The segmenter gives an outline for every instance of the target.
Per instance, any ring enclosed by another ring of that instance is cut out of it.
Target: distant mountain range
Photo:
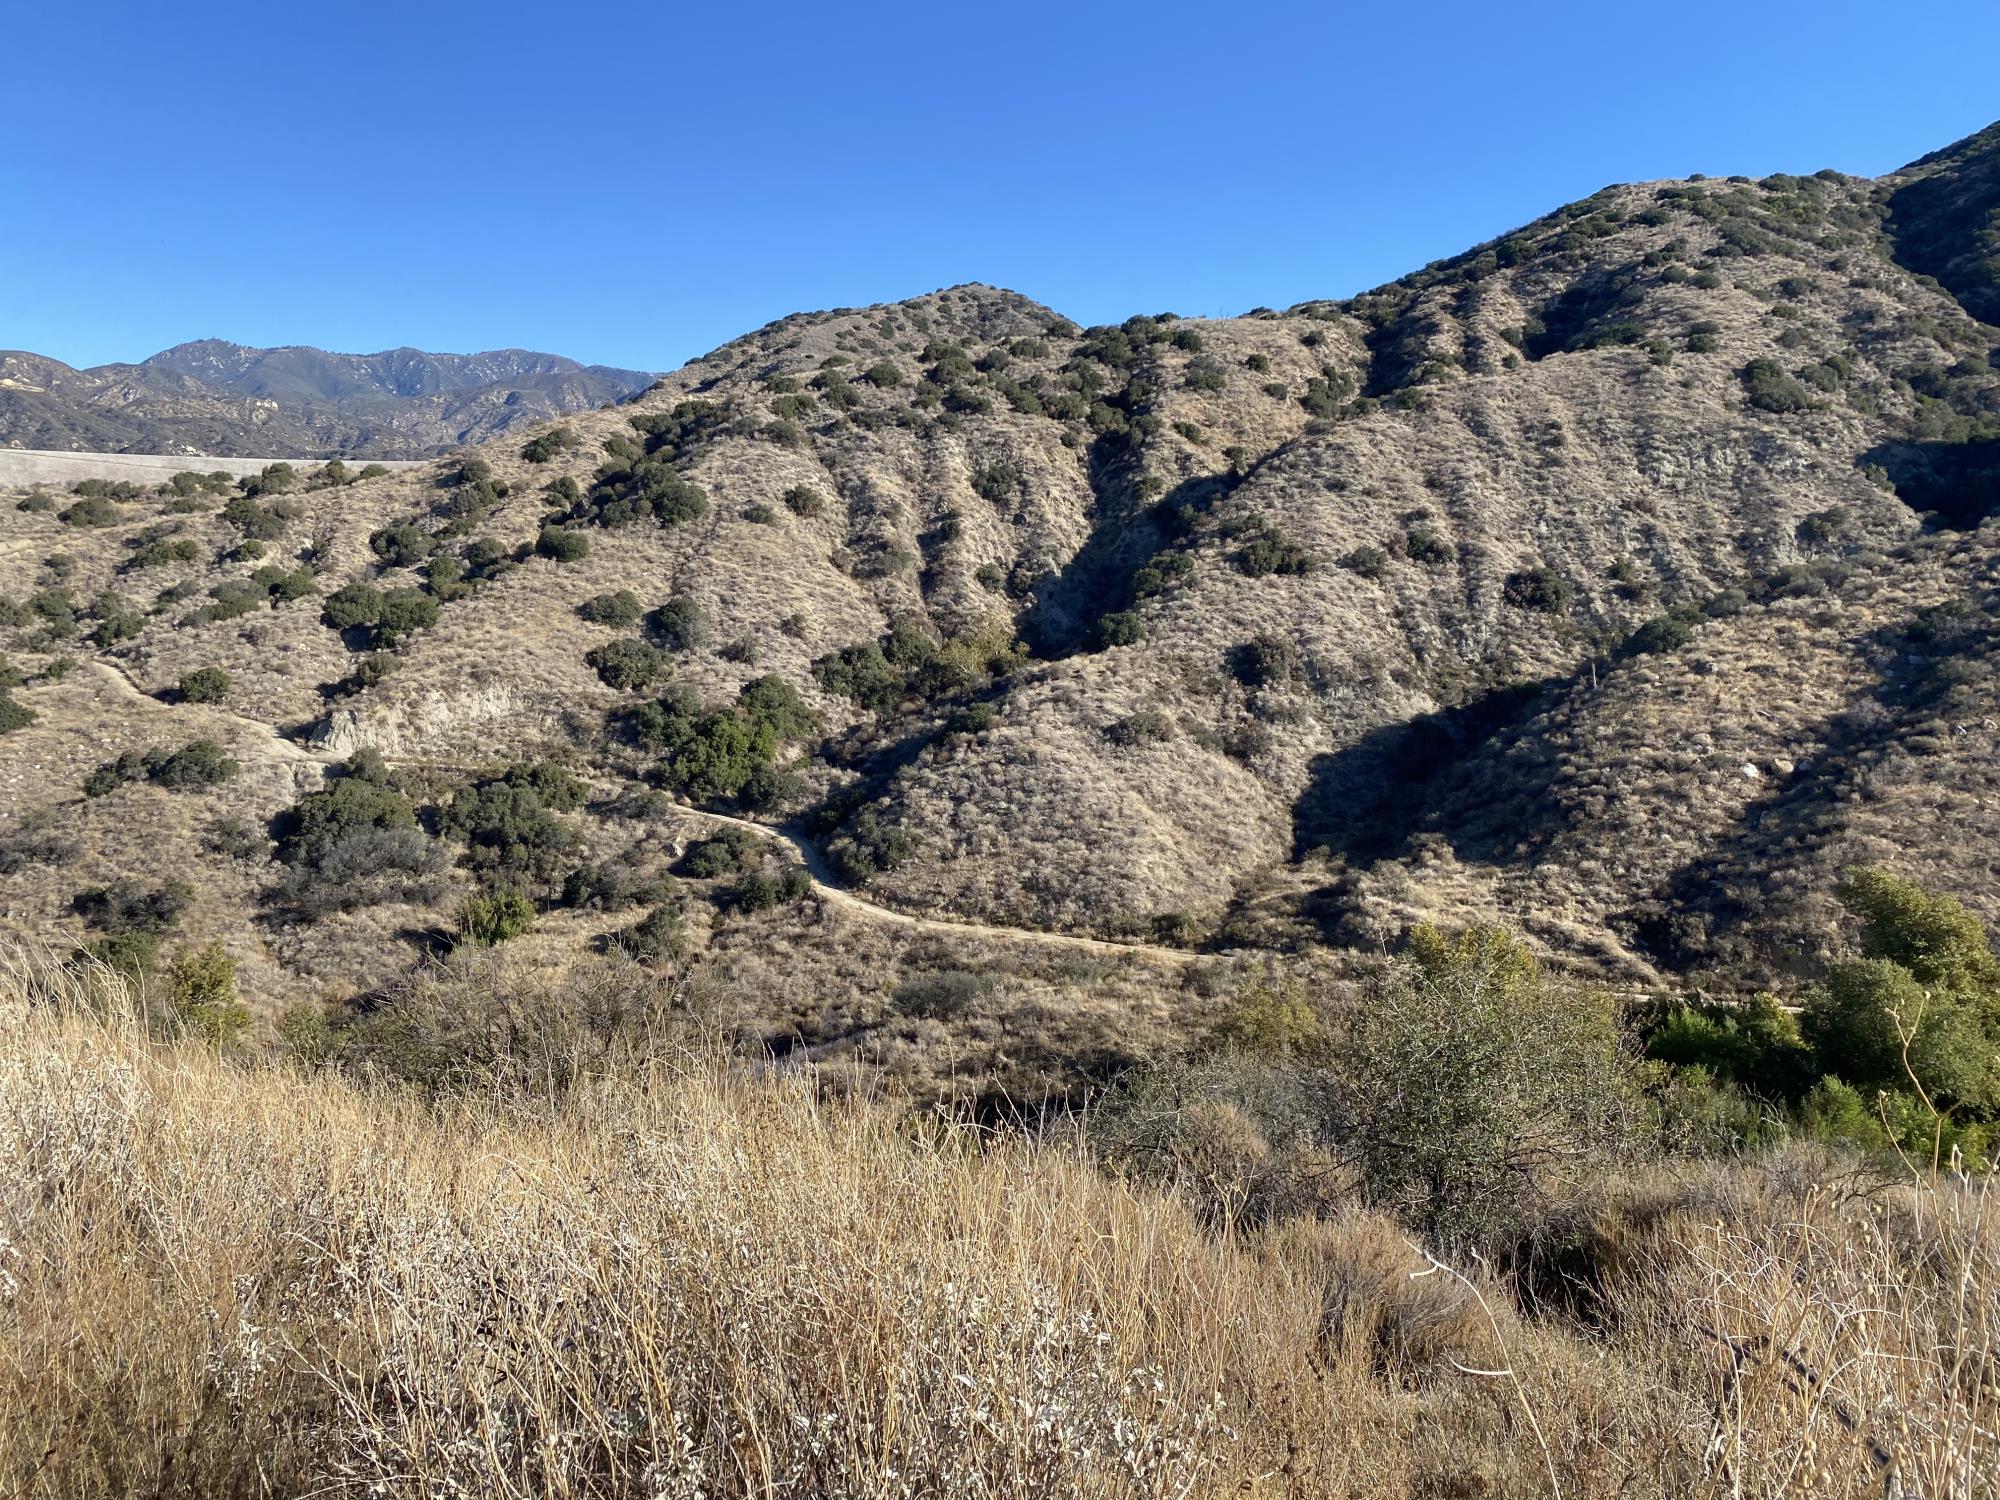
[[[656,378],[647,372],[580,363],[562,356],[517,349],[457,355],[402,348],[366,355],[333,353],[308,346],[257,348],[212,339],[180,344],[136,364],[110,364],[80,370],[48,357],[21,351],[0,351],[0,446],[111,452],[188,452],[222,456],[418,458],[572,412],[616,402],[647,388]]]

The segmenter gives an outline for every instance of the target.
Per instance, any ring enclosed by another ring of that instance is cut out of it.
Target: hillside
[[[75,369],[51,358],[15,351],[0,351],[0,446],[145,453],[164,452],[274,458],[295,455],[413,459],[627,397],[651,384],[651,375],[516,349],[455,356],[404,348],[371,355],[334,354],[308,347],[261,349],[206,339],[177,346],[140,362]]]
[[[933,1067],[949,1033],[960,1078],[998,1087],[1104,1066],[1201,1011],[1206,973],[1273,951],[1351,969],[1422,921],[1504,917],[1558,963],[1638,987],[1671,975],[1729,990],[1808,976],[1830,940],[1832,878],[1857,857],[1908,870],[2000,919],[2000,871],[1991,860],[1995,534],[1986,525],[2000,463],[2000,330],[1988,323],[2000,140],[1991,130],[1879,181],[1838,174],[1620,185],[1364,296],[1210,321],[1146,316],[1087,330],[1016,294],[980,286],[781,320],[689,364],[625,407],[582,412],[406,474],[302,482],[275,504],[135,497],[68,524],[69,496],[5,513],[0,568],[31,723],[7,735],[6,922],[89,937],[78,890],[199,872],[180,930],[225,936],[269,995],[346,998],[405,972],[474,891],[520,889],[539,910],[522,963],[672,930],[768,996],[757,1029],[891,1073]],[[249,403],[307,390],[343,402],[487,372],[385,371],[197,346],[133,381],[196,381]],[[208,795],[162,786],[139,756],[205,736],[242,767]],[[282,815],[324,786],[374,820],[317,845]],[[900,973],[1004,974],[946,1006],[897,1002]],[[786,841],[746,831],[701,856],[721,825],[690,803],[807,840],[818,894]],[[220,702],[179,702],[177,684],[210,667],[228,674]],[[78,788],[121,751],[134,763],[93,798]]]

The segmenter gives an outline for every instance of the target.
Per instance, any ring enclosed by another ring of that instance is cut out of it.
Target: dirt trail
[[[697,820],[744,829],[760,838],[785,845],[798,855],[818,897],[828,904],[881,921],[944,935],[983,938],[1005,942],[1028,942],[1110,956],[1136,956],[1150,961],[1185,964],[1194,956],[1183,950],[1147,944],[1114,942],[1080,935],[920,916],[878,904],[837,883],[820,850],[801,833],[676,803],[676,811]],[[296,764],[330,765],[344,758],[327,751],[310,749],[286,738],[269,724],[226,710],[215,710],[254,737],[256,748],[270,757]],[[119,663],[98,657],[88,664],[122,700],[151,708],[161,708],[160,701],[138,689]],[[394,759],[390,764],[436,768],[434,763]]]
[[[269,724],[228,710],[212,709],[254,737],[256,750],[272,758],[293,763],[331,764],[337,759],[328,752],[310,749],[286,738]],[[87,663],[112,689],[121,700],[151,708],[162,708],[160,701],[137,688],[120,664],[97,657]]]
[[[836,883],[818,848],[801,833],[676,803],[677,810],[691,817],[743,829],[768,840],[785,844],[798,854],[818,896],[829,904],[890,923],[945,935],[980,937],[1009,942],[1032,942],[1110,956],[1131,955],[1157,962],[1185,964],[1196,956],[1184,950],[1139,943],[1124,943],[1059,932],[997,926],[969,921],[924,917],[880,905]]]

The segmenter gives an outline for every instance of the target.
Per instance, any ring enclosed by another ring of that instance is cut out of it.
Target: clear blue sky
[[[15,3],[1,11],[8,144],[0,154],[0,343],[84,364],[135,358],[197,336],[342,349],[537,347],[602,362],[664,370],[788,311],[892,300],[971,279],[1013,287],[1087,323],[1165,309],[1203,316],[1360,291],[1621,179],[1823,168],[1876,175],[2000,118],[2000,6],[1988,0],[1876,4],[1693,0],[1671,7],[1567,3],[1284,3],[732,4],[373,0]]]

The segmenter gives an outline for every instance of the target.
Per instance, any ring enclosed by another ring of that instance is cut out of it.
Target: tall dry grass
[[[1860,1194],[1808,1161],[1639,1185],[1602,1207],[1572,1272],[1591,1287],[1523,1314],[1507,1283],[1469,1265],[1441,1275],[1387,1220],[1356,1210],[1220,1240],[1173,1194],[1111,1179],[1076,1155],[818,1097],[803,1077],[746,1079],[695,1062],[623,1068],[534,1103],[495,1093],[436,1101],[148,1038],[103,977],[17,966],[0,986],[0,1493],[27,1495],[971,1496],[1984,1494],[1995,1471],[1996,1212],[1978,1184]]]

